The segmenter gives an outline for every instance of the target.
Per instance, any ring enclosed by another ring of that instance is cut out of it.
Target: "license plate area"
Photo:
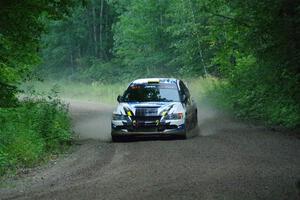
[[[136,132],[158,132],[158,127],[159,127],[156,121],[137,121],[135,125],[134,130]]]

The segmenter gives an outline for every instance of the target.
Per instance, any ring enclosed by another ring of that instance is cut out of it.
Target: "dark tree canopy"
[[[14,85],[25,77],[39,61],[38,53],[40,46],[41,35],[45,29],[46,18],[57,19],[63,18],[68,12],[70,8],[76,2],[72,0],[51,0],[47,1],[41,0],[2,0],[0,3],[0,93],[1,97],[0,102],[0,106],[13,103],[9,101],[13,96],[15,89]]]

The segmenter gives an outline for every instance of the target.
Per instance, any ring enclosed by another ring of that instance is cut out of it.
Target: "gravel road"
[[[206,106],[199,106],[199,121],[200,131],[197,136],[184,140],[143,140],[119,143],[110,143],[110,118],[113,107],[89,102],[72,101],[70,107],[75,131],[79,138],[69,154],[64,155],[47,165],[33,170],[26,175],[15,180],[9,180],[2,182],[0,190],[0,199],[60,199],[64,200],[89,199],[198,199],[209,200],[213,199],[230,200],[252,200],[256,199],[267,200],[295,200],[300,199],[297,183],[300,179],[300,140],[292,136],[268,130],[262,127],[239,122]]]

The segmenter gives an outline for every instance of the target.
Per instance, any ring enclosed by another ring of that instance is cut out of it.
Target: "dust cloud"
[[[111,117],[114,106],[100,103],[96,102],[84,101],[70,100],[66,100],[67,103],[69,103],[71,114],[72,119],[73,129],[77,138],[75,138],[81,140],[90,139],[94,139],[107,142],[111,141],[111,137],[110,132],[111,131],[110,124]],[[198,111],[198,118],[199,132],[194,135],[203,136],[209,136],[223,133],[227,131],[234,130],[239,130],[244,129],[246,125],[242,123],[236,122],[234,119],[233,121],[231,116],[213,107],[208,103],[197,103]]]
[[[78,101],[72,100],[66,100],[69,104],[70,108],[73,127],[75,134],[80,140],[89,139],[95,139],[103,141],[111,141],[110,128],[110,123],[112,112],[114,107],[112,106],[94,102]]]
[[[198,123],[200,132],[199,135],[202,136],[208,136],[217,134],[221,134],[227,131],[236,130],[240,130],[249,127],[245,124],[239,122],[235,120],[234,121],[232,115],[224,111],[218,109],[212,106],[209,102],[203,102],[205,101],[202,102],[198,102],[197,106],[198,108]]]

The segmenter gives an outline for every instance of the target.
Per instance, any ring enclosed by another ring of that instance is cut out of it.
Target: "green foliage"
[[[73,77],[80,72],[80,73],[90,68],[92,63],[95,63],[95,60],[99,60],[99,63],[105,63],[112,59],[113,36],[111,27],[115,21],[117,16],[116,12],[112,8],[109,1],[105,0],[87,0],[85,5],[77,4],[72,10],[72,14],[62,20],[56,21],[49,21],[48,26],[48,33],[43,35],[42,42],[43,48],[41,53],[44,63],[38,71],[41,74],[53,75],[54,77],[61,76],[63,71],[63,77],[70,75]]]
[[[9,0],[0,1],[0,79],[0,95],[1,93],[0,107],[5,107],[10,106],[11,102],[9,101],[14,99],[17,90],[10,89],[28,75],[39,61],[38,52],[40,37],[44,30],[44,22],[46,18],[56,19],[61,18],[65,15],[76,0],[67,1],[63,0],[52,0],[48,1],[36,0],[13,1]]]
[[[70,132],[70,120],[67,113],[67,108],[56,99],[49,101],[42,99],[34,101],[25,101],[20,106],[13,108],[0,108],[0,124],[1,122],[0,131],[0,175],[4,174],[8,171],[13,171],[20,167],[30,167],[45,159],[48,154],[57,153],[64,149],[66,144],[70,141],[71,137]]]
[[[300,126],[300,115],[299,94],[300,90],[294,86],[299,85],[299,77],[293,77],[292,74],[288,74],[280,69],[271,68],[262,70],[253,59],[248,57],[238,60],[238,64],[235,70],[232,71],[231,76],[226,83],[222,84],[218,90],[221,95],[218,99],[219,103],[224,107],[224,106],[228,108],[238,116],[247,119],[262,120],[270,124],[283,125],[281,126],[292,128]]]
[[[117,56],[121,58],[125,66],[129,66],[141,71],[143,71],[144,76],[151,76],[158,69],[168,68],[167,64],[170,58],[169,54],[168,35],[164,30],[166,29],[168,23],[166,19],[166,10],[168,6],[168,1],[148,1],[134,0],[126,7],[126,11],[122,13],[114,27],[114,49]],[[144,73],[146,68],[146,74]]]
[[[30,88],[34,87],[37,92],[43,94],[47,94],[47,91],[54,87],[58,89],[56,89],[59,93],[60,97],[68,99],[74,99],[85,100],[104,103],[114,104],[116,103],[116,99],[119,94],[122,94],[128,85],[128,81],[120,82],[112,84],[97,82],[88,83],[73,81],[55,81],[51,80],[53,81],[35,82],[27,83],[23,84],[24,91],[28,90],[25,88]]]
[[[128,79],[134,77],[132,73],[118,62],[109,62],[103,63],[100,61],[95,61],[91,66],[91,67],[86,70],[85,70],[77,76],[79,80],[83,81],[92,82],[100,82],[104,84],[107,83],[111,84],[123,82]]]
[[[16,87],[3,83],[0,82],[0,107],[7,107],[16,105],[17,101],[17,99],[15,95],[18,91]]]
[[[208,71],[210,66],[209,62],[211,58],[211,50],[209,47],[208,38],[209,34],[208,30],[209,26],[208,21],[208,14],[204,12],[200,12],[203,2],[199,1],[193,1],[189,0],[185,1],[171,0],[167,12],[167,19],[169,23],[165,31],[169,34],[170,40],[169,45],[171,49],[172,53],[172,58],[169,63],[169,65],[174,66],[179,66],[181,74],[190,76],[195,77],[195,75],[206,75]]]
[[[210,98],[213,98],[213,96],[215,93],[215,89],[220,87],[221,83],[222,82],[218,79],[212,76],[208,76],[204,78],[203,77],[190,79],[184,79],[185,82],[189,88],[192,95],[194,99],[198,102],[202,103],[203,102],[205,106],[207,102],[205,101],[209,100],[210,102]],[[201,107],[198,108],[201,110]]]
[[[280,1],[245,1],[235,0],[227,4],[229,11],[224,13],[214,12],[219,7],[214,7],[214,9],[207,8],[209,13],[214,13],[215,21],[219,26],[218,28],[213,28],[211,40],[222,45],[215,47],[216,54],[212,60],[215,65],[219,65],[221,70],[221,74],[226,80],[222,90],[223,94],[221,98],[226,100],[225,102],[232,110],[238,116],[249,119],[263,120],[270,124],[277,124],[292,128],[300,125],[300,86],[300,74],[299,67],[300,59],[299,52],[294,48],[299,48],[299,37],[300,24],[299,22],[300,12],[299,8],[300,4],[295,1],[289,3]],[[219,8],[225,7],[223,3],[220,3]]]

